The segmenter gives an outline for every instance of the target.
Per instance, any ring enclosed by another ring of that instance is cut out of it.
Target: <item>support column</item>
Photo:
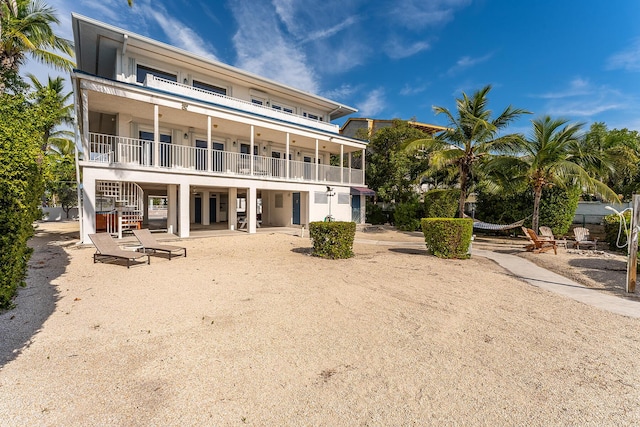
[[[250,128],[251,132],[250,139],[250,175],[254,175],[254,137],[255,137],[254,133],[255,129],[254,130],[254,125],[251,125]]]
[[[210,192],[206,190],[205,189],[202,193],[201,213],[202,217],[202,225],[210,225]]]
[[[235,230],[237,226],[237,188],[229,188],[228,197],[227,207],[228,211],[227,216],[228,222],[228,226],[230,230]]]
[[[315,180],[318,181],[319,179],[319,158],[318,160],[319,153],[318,144],[319,146],[318,139],[316,139],[315,142]]]
[[[167,187],[167,229],[169,233],[175,234],[177,231],[178,220],[177,209],[178,204],[177,201],[177,185],[173,184],[169,184]]]
[[[156,103],[154,106],[154,137],[153,160],[153,166],[157,167],[160,164],[159,159],[159,144],[160,140],[159,121],[159,107]]]
[[[340,182],[343,183],[344,183],[344,147],[341,143],[340,148]]]
[[[249,234],[256,234],[257,216],[257,191],[255,187],[251,187],[247,189],[246,211],[247,229]]]
[[[632,211],[630,235],[628,241],[628,254],[627,277],[626,292],[631,293],[635,293],[636,289],[637,271],[638,236],[638,227],[640,224],[640,195],[635,193],[632,197]]]
[[[148,227],[149,219],[149,198],[147,193],[143,191],[143,225]]]
[[[348,183],[351,184],[351,180],[352,172],[351,174],[352,164],[352,154],[350,151],[348,154]]]
[[[96,214],[95,210],[96,192],[96,183],[95,178],[91,177],[85,169],[83,177],[83,183],[82,190],[83,194],[82,215],[82,224],[83,236],[81,236],[82,242],[86,244],[92,243],[87,235],[96,233]]]
[[[179,185],[179,201],[178,234],[179,237],[184,238],[189,237],[190,225],[189,217],[190,209],[190,188],[189,184],[183,183]]]
[[[88,94],[87,90],[81,89],[82,109],[82,144],[84,155],[85,160],[89,160],[90,156],[89,131],[89,115],[88,98]]]
[[[286,151],[285,155],[286,163],[285,161],[286,167],[286,178],[290,180],[290,158],[289,160],[290,154],[289,156],[290,150],[290,135],[288,132],[286,135]]]
[[[362,175],[363,179],[361,184],[365,184],[366,183],[365,174],[365,169],[366,171],[365,164],[366,150],[364,149],[362,150],[361,161]]]
[[[212,172],[213,163],[212,152],[212,141],[211,130],[212,124],[211,120],[212,120],[211,116],[207,116],[207,146],[206,157],[207,171]]]

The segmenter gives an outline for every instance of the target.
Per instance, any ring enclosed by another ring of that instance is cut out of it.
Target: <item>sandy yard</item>
[[[352,259],[334,261],[310,257],[310,239],[270,232],[183,240],[173,243],[188,247],[188,258],[152,258],[151,264],[128,269],[118,265],[92,263],[93,248],[76,246],[74,223],[41,224],[35,239],[28,286],[20,290],[16,309],[0,315],[0,425],[99,426],[197,425],[234,426],[530,425],[632,426],[640,423],[640,320],[608,313],[521,282],[487,259],[441,260],[427,255],[419,235],[387,231],[358,234]],[[611,277],[621,272],[617,261],[599,277],[582,260],[562,250],[558,256],[546,253],[534,257],[567,272],[566,264],[615,295],[623,285]],[[519,250],[490,239],[473,244],[500,250]],[[367,239],[412,243],[391,245],[363,243]]]

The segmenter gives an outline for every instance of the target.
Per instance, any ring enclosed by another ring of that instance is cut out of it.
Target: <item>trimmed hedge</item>
[[[424,194],[424,202],[425,218],[453,218],[457,213],[460,195],[460,189],[433,189]]]
[[[423,215],[423,205],[416,199],[405,202],[396,204],[394,214],[394,223],[397,228],[403,231],[415,231],[420,230],[421,222],[420,224],[420,219]]]
[[[311,222],[309,225],[309,230],[313,245],[313,255],[326,258],[335,259],[345,259],[353,256],[353,244],[355,236],[356,226],[355,222],[341,222]]]
[[[473,230],[473,220],[469,218],[423,218],[421,222],[427,248],[431,254],[441,258],[449,258],[466,259],[470,257],[470,247]]]

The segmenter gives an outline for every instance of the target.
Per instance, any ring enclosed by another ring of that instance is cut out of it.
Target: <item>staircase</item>
[[[133,182],[96,181],[96,192],[98,196],[114,199],[115,210],[107,214],[106,223],[107,233],[121,237],[123,231],[140,228],[143,220],[144,201],[143,203],[144,192],[141,187]],[[122,221],[117,220],[119,215]],[[117,226],[121,223],[121,227]]]

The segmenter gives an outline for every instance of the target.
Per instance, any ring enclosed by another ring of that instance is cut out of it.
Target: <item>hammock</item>
[[[504,225],[488,223],[480,221],[474,219],[473,228],[475,229],[495,231],[507,230],[515,228],[521,227],[524,223],[530,216],[513,223]]]

